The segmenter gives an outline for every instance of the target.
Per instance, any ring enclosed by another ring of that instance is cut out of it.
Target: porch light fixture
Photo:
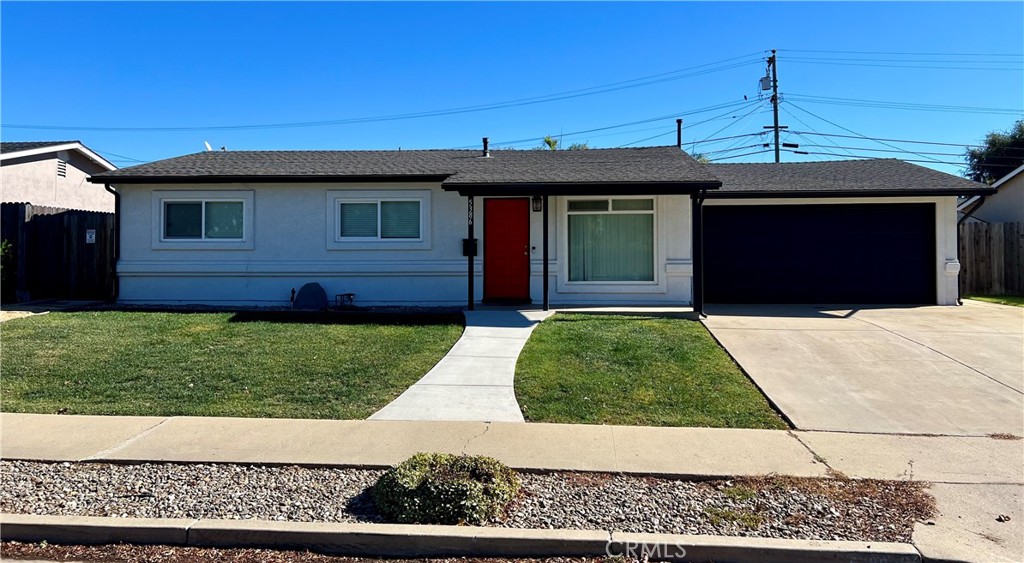
[[[542,196],[536,195],[531,198],[532,210],[534,212],[542,212],[543,203]]]

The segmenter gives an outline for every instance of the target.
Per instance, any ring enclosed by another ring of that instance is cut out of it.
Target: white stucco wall
[[[1024,222],[1024,172],[1018,174],[1000,186],[996,194],[987,197],[982,205],[976,212],[972,213],[972,217],[987,222]]]
[[[799,198],[759,199],[712,199],[705,202],[706,206],[721,205],[779,205],[850,204],[935,203],[936,248],[935,259],[936,287],[937,305],[956,305],[959,266],[957,243],[957,225],[956,196],[942,197],[835,198],[827,199]]]
[[[229,184],[208,186],[132,185],[119,187],[122,197],[120,280],[120,301],[132,303],[192,303],[266,305],[288,305],[291,290],[313,281],[323,285],[331,299],[338,293],[356,293],[356,305],[464,305],[467,299],[467,260],[462,255],[462,239],[467,236],[467,198],[443,191],[437,183],[348,184]],[[552,304],[689,304],[691,299],[690,204],[688,196],[665,196],[656,198],[655,282],[646,285],[574,284],[567,282],[564,265],[566,219],[564,198],[551,198],[550,229],[550,299]],[[412,249],[334,249],[327,238],[333,227],[326,196],[332,190],[430,191],[429,247]],[[159,227],[159,207],[153,205],[154,194],[184,190],[213,195],[223,191],[252,193],[252,239],[231,249],[182,248],[160,244],[153,234]],[[542,213],[530,212],[531,296],[535,304],[542,301]],[[475,262],[475,300],[483,299],[484,197],[476,199],[476,236],[480,241],[480,255]]]
[[[114,212],[114,197],[101,186],[87,182],[88,175],[106,170],[75,151],[62,151],[57,153],[49,153],[5,160],[0,168],[0,199],[4,202],[27,202],[34,205],[94,211]],[[57,176],[57,158],[67,161],[66,177]]]

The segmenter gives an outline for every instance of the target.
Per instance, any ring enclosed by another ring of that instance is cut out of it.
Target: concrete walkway
[[[918,524],[913,542],[927,558],[949,561],[1019,561],[1024,549],[1024,532],[1019,524],[1024,520],[1024,441],[963,436],[912,436],[801,431],[465,422],[358,421],[181,417],[120,417],[5,414],[0,414],[2,458],[50,461],[225,463],[380,467],[392,465],[421,450],[493,456],[518,469],[616,472],[710,478],[773,474],[823,478],[838,473],[854,478],[929,481],[940,513],[933,525]],[[996,520],[1000,514],[1011,517],[1007,523]]]
[[[466,327],[464,333],[448,353],[421,379],[392,402],[371,416],[370,420],[525,422],[515,396],[513,384],[517,358],[536,325],[553,313],[541,311],[497,310],[466,311]]]

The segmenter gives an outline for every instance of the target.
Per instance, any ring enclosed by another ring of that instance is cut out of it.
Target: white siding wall
[[[122,302],[287,305],[291,291],[310,281],[322,284],[331,299],[337,293],[356,293],[356,305],[463,305],[467,296],[467,260],[462,255],[462,239],[466,237],[466,198],[440,190],[439,184],[407,183],[381,184],[229,184],[208,186],[158,185],[121,186],[122,198],[120,280],[120,298]],[[656,197],[656,282],[645,286],[585,286],[569,284],[565,278],[565,204],[563,198],[552,198],[550,220],[551,304],[602,303],[640,304],[653,303],[684,305],[691,301],[690,205],[688,196]],[[327,190],[430,190],[430,248],[407,250],[330,250],[327,239],[333,224],[326,202]],[[154,242],[154,230],[161,226],[153,205],[154,191],[174,191],[189,189],[204,194],[219,191],[251,190],[253,194],[253,237],[251,248],[228,250],[164,248]],[[542,213],[531,213],[531,296],[536,304],[542,300]],[[482,299],[482,272],[484,219],[482,198],[476,198],[476,236],[481,240],[475,280],[476,300]]]

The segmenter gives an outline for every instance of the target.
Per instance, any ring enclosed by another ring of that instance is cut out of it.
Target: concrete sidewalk
[[[422,378],[393,401],[371,416],[370,420],[480,421],[501,422],[525,422],[515,396],[513,384],[517,358],[537,324],[554,313],[528,310],[500,309],[499,310],[465,311],[466,325],[464,333],[448,353]]]
[[[950,561],[1019,561],[1024,550],[1024,536],[1019,525],[1024,519],[1024,441],[981,437],[860,434],[830,432],[466,422],[358,421],[176,417],[117,417],[42,415],[0,413],[0,454],[4,459],[111,462],[203,462],[380,467],[392,465],[421,450],[493,456],[518,469],[617,472],[701,478],[717,478],[774,474],[810,477],[844,475],[853,478],[929,481],[940,513],[933,525],[918,524],[913,541],[926,558]],[[998,515],[1010,516],[1009,522],[997,522]]]
[[[964,484],[1024,484],[1024,441],[979,437],[882,435],[807,431],[466,422],[268,419],[204,417],[131,417],[50,415],[2,413],[2,458],[55,461],[106,461],[211,462],[381,467],[390,466],[418,452],[429,451],[489,455],[519,469],[592,471],[674,475],[705,478],[772,474],[818,477],[838,472],[852,478],[895,479]]]

